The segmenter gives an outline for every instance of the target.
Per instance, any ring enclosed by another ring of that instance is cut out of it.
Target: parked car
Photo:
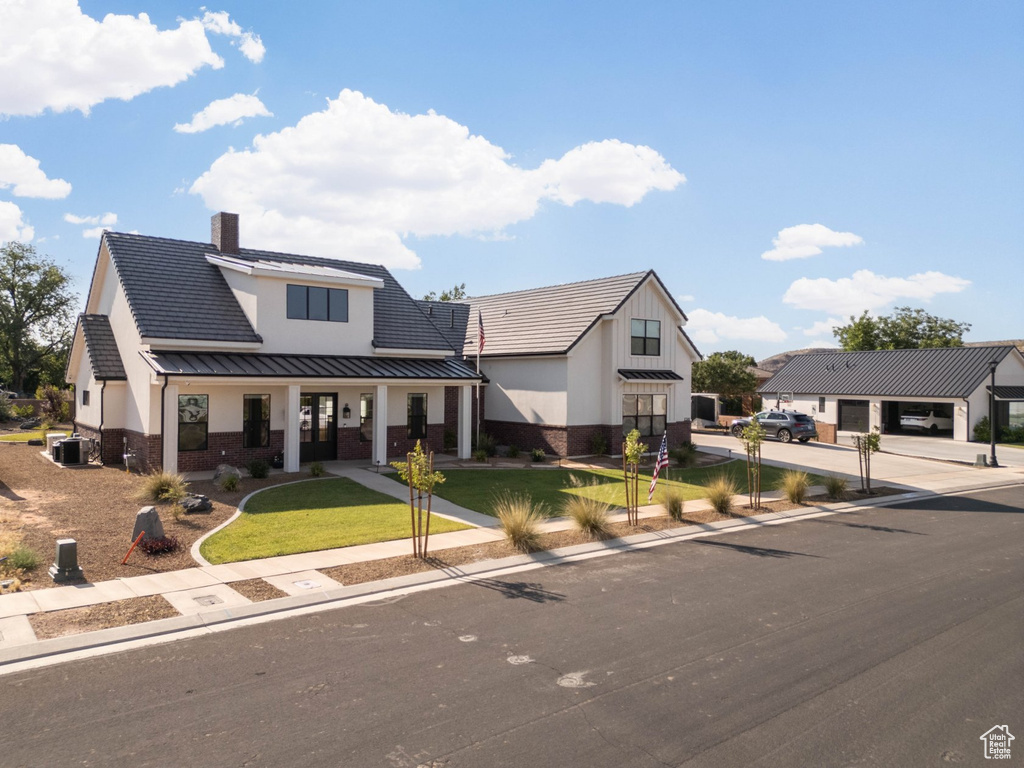
[[[795,439],[802,443],[818,437],[814,420],[809,416],[793,411],[783,411],[767,411],[756,414],[756,418],[765,430],[768,436],[777,438],[780,442],[788,443]],[[740,437],[743,429],[751,423],[751,417],[736,419],[731,422],[730,432],[736,437]]]
[[[902,429],[928,431],[933,434],[942,431],[953,431],[953,419],[940,410],[925,408],[914,408],[906,411],[900,416],[900,425]]]

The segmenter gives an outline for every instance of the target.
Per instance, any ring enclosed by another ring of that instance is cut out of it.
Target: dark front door
[[[337,456],[337,435],[336,416],[337,394],[301,394],[300,399],[300,462],[336,460]]]

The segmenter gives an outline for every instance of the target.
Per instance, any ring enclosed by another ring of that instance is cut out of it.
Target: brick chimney
[[[211,242],[222,254],[239,254],[239,215],[234,213],[219,212],[211,217]]]

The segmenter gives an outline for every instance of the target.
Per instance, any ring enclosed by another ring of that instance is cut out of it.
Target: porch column
[[[298,472],[300,468],[300,385],[288,385],[285,412],[284,449],[284,471],[291,473]]]
[[[473,385],[464,385],[459,388],[458,417],[458,431],[457,440],[458,458],[463,459],[469,459],[471,455],[473,424]]]
[[[179,388],[177,384],[168,383],[163,392],[163,423],[162,446],[162,467],[164,472],[174,474],[178,473],[178,400]]]
[[[376,385],[374,393],[374,409],[372,455],[374,463],[378,463],[382,466],[386,466],[388,457],[388,441],[387,437],[388,409],[387,405],[388,389],[387,385]]]

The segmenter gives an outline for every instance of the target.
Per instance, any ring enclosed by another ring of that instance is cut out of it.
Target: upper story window
[[[656,320],[631,319],[631,355],[660,356],[660,336],[661,322]]]
[[[287,318],[341,322],[348,322],[348,290],[287,284]]]

